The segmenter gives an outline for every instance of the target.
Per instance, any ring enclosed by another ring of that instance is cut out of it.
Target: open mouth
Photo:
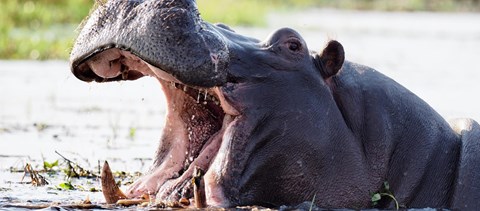
[[[195,170],[199,169],[206,173],[215,158],[228,128],[232,126],[239,113],[225,98],[221,87],[202,87],[190,86],[181,82],[171,75],[145,62],[128,51],[115,48],[111,48],[91,56],[79,64],[74,66],[74,73],[78,78],[88,81],[94,80],[100,82],[124,80],[134,80],[144,76],[151,76],[157,78],[161,85],[167,101],[167,107],[166,122],[160,142],[160,146],[157,151],[153,166],[148,174],[132,185],[127,193],[128,197],[136,197],[146,193],[151,194],[156,194],[157,199],[166,200],[177,200],[181,198],[193,198],[193,191],[192,178]]]

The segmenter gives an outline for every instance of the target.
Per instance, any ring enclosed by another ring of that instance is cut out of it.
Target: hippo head
[[[194,0],[141,0],[115,1],[111,0],[97,7],[85,22],[71,53],[71,70],[79,80],[102,82],[137,79],[146,75],[157,78],[167,99],[167,119],[153,165],[149,172],[130,187],[126,196],[136,197],[146,193],[155,195],[158,200],[169,201],[193,197],[192,179],[195,171],[201,170],[205,173],[202,181],[208,205],[226,207],[240,205],[253,205],[276,206],[299,203],[310,200],[316,193],[312,187],[324,184],[307,175],[321,167],[305,162],[315,154],[322,155],[321,149],[314,148],[312,143],[328,139],[319,133],[331,130],[329,115],[337,113],[329,85],[331,77],[339,71],[344,61],[343,45],[335,41],[330,41],[321,53],[310,51],[301,36],[294,30],[287,28],[277,30],[263,41],[240,35],[223,24],[214,25],[201,20]],[[306,148],[313,151],[297,151]]]

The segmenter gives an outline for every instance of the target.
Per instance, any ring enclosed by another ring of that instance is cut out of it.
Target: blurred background
[[[58,59],[67,59],[75,36],[75,30],[78,25],[88,14],[94,3],[94,0],[1,0],[0,5],[1,10],[0,17],[0,59],[31,59],[35,60]],[[314,8],[332,8],[353,10],[403,11],[465,12],[480,12],[480,0],[347,0],[239,0],[199,0],[198,4],[203,17],[207,20],[213,22],[221,22],[233,25],[264,27],[267,25],[267,15],[271,12],[289,12]]]

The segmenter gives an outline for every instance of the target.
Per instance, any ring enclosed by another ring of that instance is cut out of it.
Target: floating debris
[[[144,205],[144,203],[147,203],[147,206],[150,201],[150,197],[146,194],[145,194],[141,197],[143,198],[127,199],[121,199],[116,202],[117,205],[127,206],[140,205]]]
[[[59,155],[61,157],[67,162],[68,168],[63,170],[65,171],[64,172],[67,176],[69,178],[73,177],[78,178],[82,177],[89,178],[97,178],[98,176],[91,171],[87,170],[71,160],[67,158],[61,154],[57,151],[54,152]]]
[[[34,186],[44,186],[49,184],[47,180],[41,175],[38,172],[38,171],[33,170],[32,166],[28,163],[27,163],[24,169],[24,174],[21,181],[23,182],[23,180],[27,174],[29,174],[31,179],[31,184]]]

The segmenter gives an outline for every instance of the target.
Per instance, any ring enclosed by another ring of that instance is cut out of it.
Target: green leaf
[[[98,192],[101,190],[96,189],[98,188],[93,187],[88,190],[91,192]]]
[[[130,139],[134,139],[136,134],[136,128],[132,127],[130,127],[129,132],[129,137]]]
[[[384,185],[385,190],[390,191],[390,187],[388,182],[386,181],[385,180]]]
[[[374,202],[378,202],[381,198],[381,194],[380,193],[376,193],[372,195],[371,201]]]
[[[60,161],[56,160],[55,162],[51,163],[50,163],[46,161],[44,161],[44,167],[46,170],[50,170],[54,167],[58,166],[58,162]]]
[[[64,190],[75,190],[74,186],[69,182],[65,182],[60,184],[59,183],[59,187]]]

